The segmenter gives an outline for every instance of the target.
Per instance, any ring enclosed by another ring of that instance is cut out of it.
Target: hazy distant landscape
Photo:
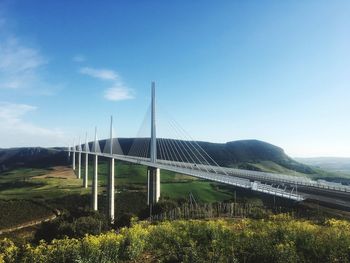
[[[329,170],[330,171],[342,173],[350,175],[350,158],[330,157],[316,157],[312,158],[295,158],[295,160],[308,165],[317,167],[323,169]]]

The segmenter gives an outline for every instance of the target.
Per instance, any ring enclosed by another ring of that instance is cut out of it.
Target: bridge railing
[[[156,167],[162,169],[190,175],[200,178],[245,188],[252,188],[251,180],[258,181],[273,181],[283,183],[313,187],[345,192],[350,192],[350,187],[344,186],[333,185],[326,182],[318,182],[307,178],[295,177],[286,175],[261,172],[240,169],[220,167],[210,166],[210,169],[204,165],[187,163],[173,162],[169,165],[168,160],[157,160],[157,163],[152,163],[149,158],[138,157],[132,156],[113,154],[86,152],[92,154],[97,154],[109,158],[113,158],[125,161]],[[253,190],[260,192],[266,193],[274,195],[299,201],[304,200],[302,196],[291,192],[258,182],[260,186]],[[87,153],[84,151],[80,151],[78,152]]]

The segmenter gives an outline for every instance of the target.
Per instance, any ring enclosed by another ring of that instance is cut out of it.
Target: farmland
[[[2,211],[0,221],[0,229],[11,227],[30,221],[45,217],[53,214],[56,209],[73,211],[77,209],[83,209],[88,210],[90,206],[90,202],[91,182],[93,167],[89,165],[89,187],[86,189],[82,187],[82,179],[78,179],[72,170],[67,167],[60,166],[46,169],[28,168],[23,168],[17,169],[7,172],[3,172],[0,176],[0,206]],[[146,167],[142,166],[117,162],[116,165],[116,209],[117,218],[126,213],[136,214],[146,207]],[[188,198],[190,192],[194,195],[198,202],[212,202],[225,200],[233,198],[233,192],[226,189],[219,190],[215,189],[215,184],[205,181],[199,180],[195,178],[166,171],[161,171],[161,197],[167,199],[173,199]],[[101,160],[99,166],[99,204],[102,211],[106,211],[106,204],[105,200],[107,177],[107,161]],[[81,173],[84,174],[84,168]]]

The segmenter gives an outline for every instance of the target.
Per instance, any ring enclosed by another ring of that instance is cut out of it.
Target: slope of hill
[[[53,149],[42,148],[38,147],[25,147],[21,148],[0,149],[0,172],[10,170],[21,167],[32,168],[44,168],[48,167],[61,165],[65,165],[67,161],[67,154],[63,152],[57,151]]]
[[[273,145],[259,140],[242,140],[238,141],[233,141],[225,143],[213,143],[200,141],[196,143],[205,150],[206,153],[217,163],[221,166],[263,171],[284,173],[291,174],[295,174],[295,171],[304,174],[315,174],[316,172],[308,166],[297,162],[285,154],[282,148]],[[124,153],[128,153],[131,147],[132,147],[133,139],[127,138],[120,138],[119,141]],[[174,145],[185,145],[179,141],[169,140]],[[140,140],[149,140],[147,139],[137,139],[140,145],[145,144]],[[103,147],[106,141],[101,141],[101,150]],[[158,148],[158,155],[162,151]]]
[[[243,140],[224,143],[197,142],[219,165],[223,166],[262,171],[276,172],[293,174],[294,171],[304,174],[315,174],[314,170],[308,166],[297,162],[285,154],[281,148],[265,142],[256,140]],[[34,167],[38,168],[62,165],[66,163],[67,157],[66,153],[44,148],[13,148],[9,149],[0,149],[0,171],[10,170],[19,167]],[[119,141],[124,153],[128,153],[133,144],[134,138],[121,138]],[[99,141],[103,150],[106,140]],[[173,141],[174,144],[181,145],[179,141]],[[137,139],[140,140],[149,140],[147,139]]]
[[[282,148],[276,146],[262,141],[254,140],[243,140],[239,141],[228,142],[224,144],[218,144],[202,142],[200,144],[206,151],[209,155],[213,157],[216,162],[223,166],[245,168],[243,169],[265,170],[271,171],[269,168],[265,169],[266,163],[268,162],[273,163],[280,167],[282,171],[272,169],[272,171],[282,172],[286,169],[308,174],[314,173],[315,171],[306,165],[297,162],[285,154]],[[253,164],[260,164],[258,166]]]

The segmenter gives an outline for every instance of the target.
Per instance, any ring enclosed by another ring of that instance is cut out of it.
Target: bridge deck
[[[155,163],[151,162],[150,159],[131,156],[120,155],[114,154],[99,153],[80,151],[75,151],[80,153],[97,155],[102,157],[111,158],[127,162],[148,166],[162,169],[192,176],[199,178],[234,186],[272,195],[297,201],[301,201],[306,198],[301,195],[296,193],[285,191],[284,189],[273,187],[270,185],[263,184],[257,181],[252,182],[247,178],[239,178],[240,174],[235,175],[225,171],[225,169],[230,169],[228,168],[214,167],[188,163],[171,162],[171,166],[169,161],[163,160],[159,160]]]

